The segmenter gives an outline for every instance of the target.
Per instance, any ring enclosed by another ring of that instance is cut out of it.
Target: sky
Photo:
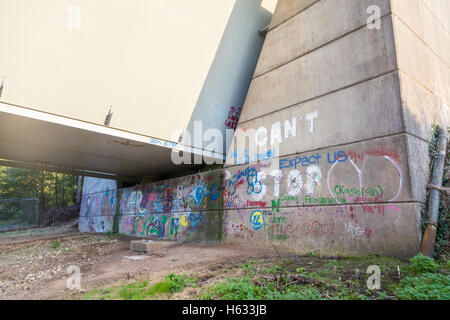
[[[0,0],[0,79],[5,76],[5,86],[2,101],[91,122],[102,124],[111,104],[114,113],[111,123],[113,127],[169,140],[173,129],[186,126],[215,55],[234,5],[235,0],[24,0]],[[273,12],[277,0],[263,0],[262,7]]]

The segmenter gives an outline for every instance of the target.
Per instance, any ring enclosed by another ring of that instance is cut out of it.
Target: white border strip
[[[206,153],[210,155],[211,151],[204,150],[189,146],[182,145],[178,143],[146,136],[108,127],[66,117],[18,106],[2,102],[0,102],[0,112],[2,112],[24,117],[37,120],[53,123],[102,134],[116,137],[133,141],[173,149],[174,151],[181,150],[196,154],[203,155]],[[215,153],[214,156],[219,157],[216,159],[225,159],[225,155]]]

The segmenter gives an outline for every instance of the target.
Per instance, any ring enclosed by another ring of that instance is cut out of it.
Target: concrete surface
[[[366,25],[368,16],[366,12],[368,7],[372,5],[379,6],[381,15],[383,16],[390,12],[389,0],[321,0],[307,10],[303,10],[295,16],[273,30],[267,36],[264,45],[264,50],[261,54],[254,76],[256,77],[301,56],[334,40]],[[283,3],[295,3],[300,6],[301,1],[291,2],[280,1],[280,10]],[[278,49],[283,47],[283,51]]]
[[[224,235],[227,242],[245,242],[256,246],[267,247],[275,246],[288,249],[294,252],[305,253],[317,250],[324,255],[347,255],[377,253],[402,257],[412,257],[420,250],[420,235],[417,227],[420,217],[418,213],[420,209],[420,205],[413,203],[401,203],[397,204],[359,205],[343,206],[324,206],[283,208],[278,212],[264,211],[264,226],[256,231],[250,223],[250,217],[254,210],[245,209],[243,214],[233,210],[226,211],[225,218]]]
[[[391,17],[384,17],[381,23],[381,30],[372,31],[366,28],[360,29],[334,41],[327,45],[259,77],[255,78],[251,83],[249,91],[241,116],[240,121],[246,121],[326,94],[368,80],[396,69],[395,49],[392,28]]]
[[[300,12],[305,9],[320,1],[321,0],[290,0],[286,1],[278,1],[273,18],[270,25],[270,29],[274,28],[280,24],[286,21]]]
[[[166,248],[173,246],[176,243],[172,242],[162,241],[140,240],[134,240],[130,241],[130,250],[133,251],[139,252],[150,253]],[[139,260],[137,259],[130,259],[133,260]],[[143,256],[139,256],[137,257],[141,257]]]
[[[202,121],[203,130],[214,129],[219,130],[224,136],[227,129],[234,130],[239,118],[239,113],[243,106],[256,64],[265,38],[257,32],[267,26],[270,22],[272,14],[261,6],[261,1],[249,0],[237,0],[235,4],[223,32],[221,39],[196,103],[189,120],[185,125],[193,140],[187,144],[202,149],[206,148],[209,142],[195,141],[193,137],[195,121]],[[228,148],[224,140],[219,152],[225,153]],[[234,112],[232,108],[237,108],[239,112]]]
[[[236,137],[242,128],[246,134],[251,129],[258,130],[262,128],[267,131],[267,137],[270,142],[273,133],[272,127],[281,122],[282,143],[277,147],[268,143],[260,148],[260,153],[277,148],[279,157],[302,152],[324,148],[331,145],[346,144],[371,138],[378,137],[404,132],[404,127],[400,95],[398,73],[394,72],[324,96],[280,110],[276,112],[247,121],[241,120],[237,128]],[[227,165],[245,163],[241,149],[237,156],[235,156],[236,148],[231,147],[227,156]],[[294,120],[296,124],[295,135],[286,131],[286,120],[291,124]],[[307,115],[317,113],[317,117],[314,120],[312,131]],[[254,134],[249,142],[256,143],[256,138]],[[249,161],[254,163],[255,157],[251,156]]]
[[[443,0],[430,1],[414,0],[408,1],[392,0],[393,23],[398,65],[400,72],[400,85],[405,124],[407,131],[421,139],[426,140],[430,137],[432,124],[438,124],[446,129],[449,124],[450,90],[450,35],[448,26],[450,14],[450,2]]]

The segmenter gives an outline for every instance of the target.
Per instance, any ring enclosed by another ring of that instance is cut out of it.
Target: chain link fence
[[[14,229],[25,228],[37,226],[38,222],[39,199],[0,199],[0,231],[4,231]]]

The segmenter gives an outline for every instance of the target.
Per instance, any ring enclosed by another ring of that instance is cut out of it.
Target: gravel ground
[[[79,233],[74,223],[61,226],[4,233],[0,233],[0,299],[57,299],[69,297],[77,293],[67,289],[68,267],[73,266],[80,267],[82,292],[105,285],[128,280],[139,277],[146,277],[154,281],[159,281],[171,272],[183,273],[199,269],[200,274],[206,274],[220,265],[233,261],[243,261],[247,259],[276,254],[271,250],[265,250],[238,244],[194,244],[167,242],[161,247],[161,243],[155,246],[151,253],[145,254],[145,259],[134,259],[141,255],[130,250],[130,242],[133,238]]]
[[[68,278],[67,270],[69,266],[74,265],[81,266],[82,270],[87,269],[101,260],[102,256],[106,255],[119,246],[119,240],[99,235],[90,235],[88,236],[79,234],[75,236],[63,236],[47,240],[38,240],[14,243],[6,243],[4,242],[0,244],[0,298],[6,298],[16,296],[28,291],[33,291],[47,282],[55,279]]]

